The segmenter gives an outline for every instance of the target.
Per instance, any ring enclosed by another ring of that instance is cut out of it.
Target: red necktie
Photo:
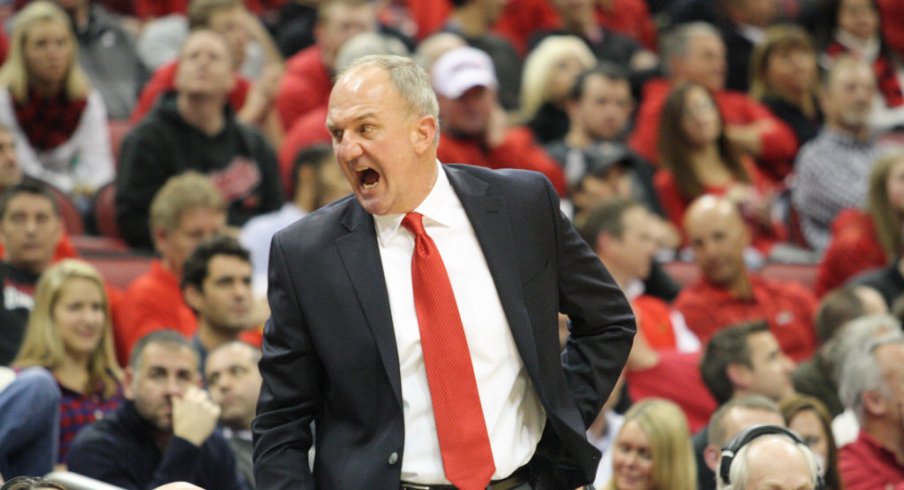
[[[412,282],[423,355],[446,478],[461,490],[484,490],[489,483],[495,468],[471,359],[460,316],[449,279],[441,257],[433,241],[425,232],[420,213],[407,213],[401,224],[415,236],[415,247],[412,259]]]

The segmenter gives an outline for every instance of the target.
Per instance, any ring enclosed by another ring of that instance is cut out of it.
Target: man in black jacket
[[[277,209],[284,203],[274,151],[258,131],[238,122],[228,103],[228,96],[235,83],[229,49],[224,39],[214,31],[200,30],[192,33],[183,45],[175,82],[176,91],[165,94],[152,112],[125,139],[122,146],[116,196],[117,221],[124,239],[132,246],[150,248],[151,242],[147,226],[149,205],[156,191],[172,176],[188,170],[196,170],[210,177],[228,204],[228,221],[230,225],[239,226],[255,215]]]
[[[126,374],[124,389],[127,402],[109,416],[82,430],[71,446],[68,464],[69,470],[127,489],[149,489],[175,481],[186,481],[208,489],[228,490],[241,489],[233,455],[225,440],[214,431],[221,410],[199,386],[197,353],[187,339],[172,331],[157,331],[144,337],[135,345]]]

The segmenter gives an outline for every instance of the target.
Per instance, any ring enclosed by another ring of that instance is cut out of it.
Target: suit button
[[[392,452],[389,456],[388,460],[387,461],[389,465],[393,465],[397,463],[398,459],[398,453],[396,452]]]

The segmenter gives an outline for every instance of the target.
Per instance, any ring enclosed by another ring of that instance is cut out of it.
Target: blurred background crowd
[[[66,470],[125,488],[146,488],[182,479],[210,488],[253,488],[249,430],[260,384],[256,365],[267,310],[267,267],[270,239],[276,231],[351,192],[333,156],[325,120],[333,77],[360,56],[390,54],[413,57],[429,74],[439,101],[442,132],[438,151],[440,161],[545,173],[561,197],[562,208],[629,298],[637,316],[638,335],[620,386],[587,434],[604,454],[596,488],[714,488],[719,447],[752,423],[784,424],[801,434],[817,455],[829,489],[904,488],[904,202],[904,2],[892,0],[1,0],[0,7],[0,472],[5,478]]]

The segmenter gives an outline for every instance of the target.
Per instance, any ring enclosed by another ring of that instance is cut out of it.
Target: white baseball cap
[[[431,70],[431,76],[433,87],[437,94],[450,98],[456,99],[473,87],[482,86],[496,89],[498,85],[492,60],[486,53],[478,49],[470,47],[460,47],[451,50],[441,56],[434,64]]]

